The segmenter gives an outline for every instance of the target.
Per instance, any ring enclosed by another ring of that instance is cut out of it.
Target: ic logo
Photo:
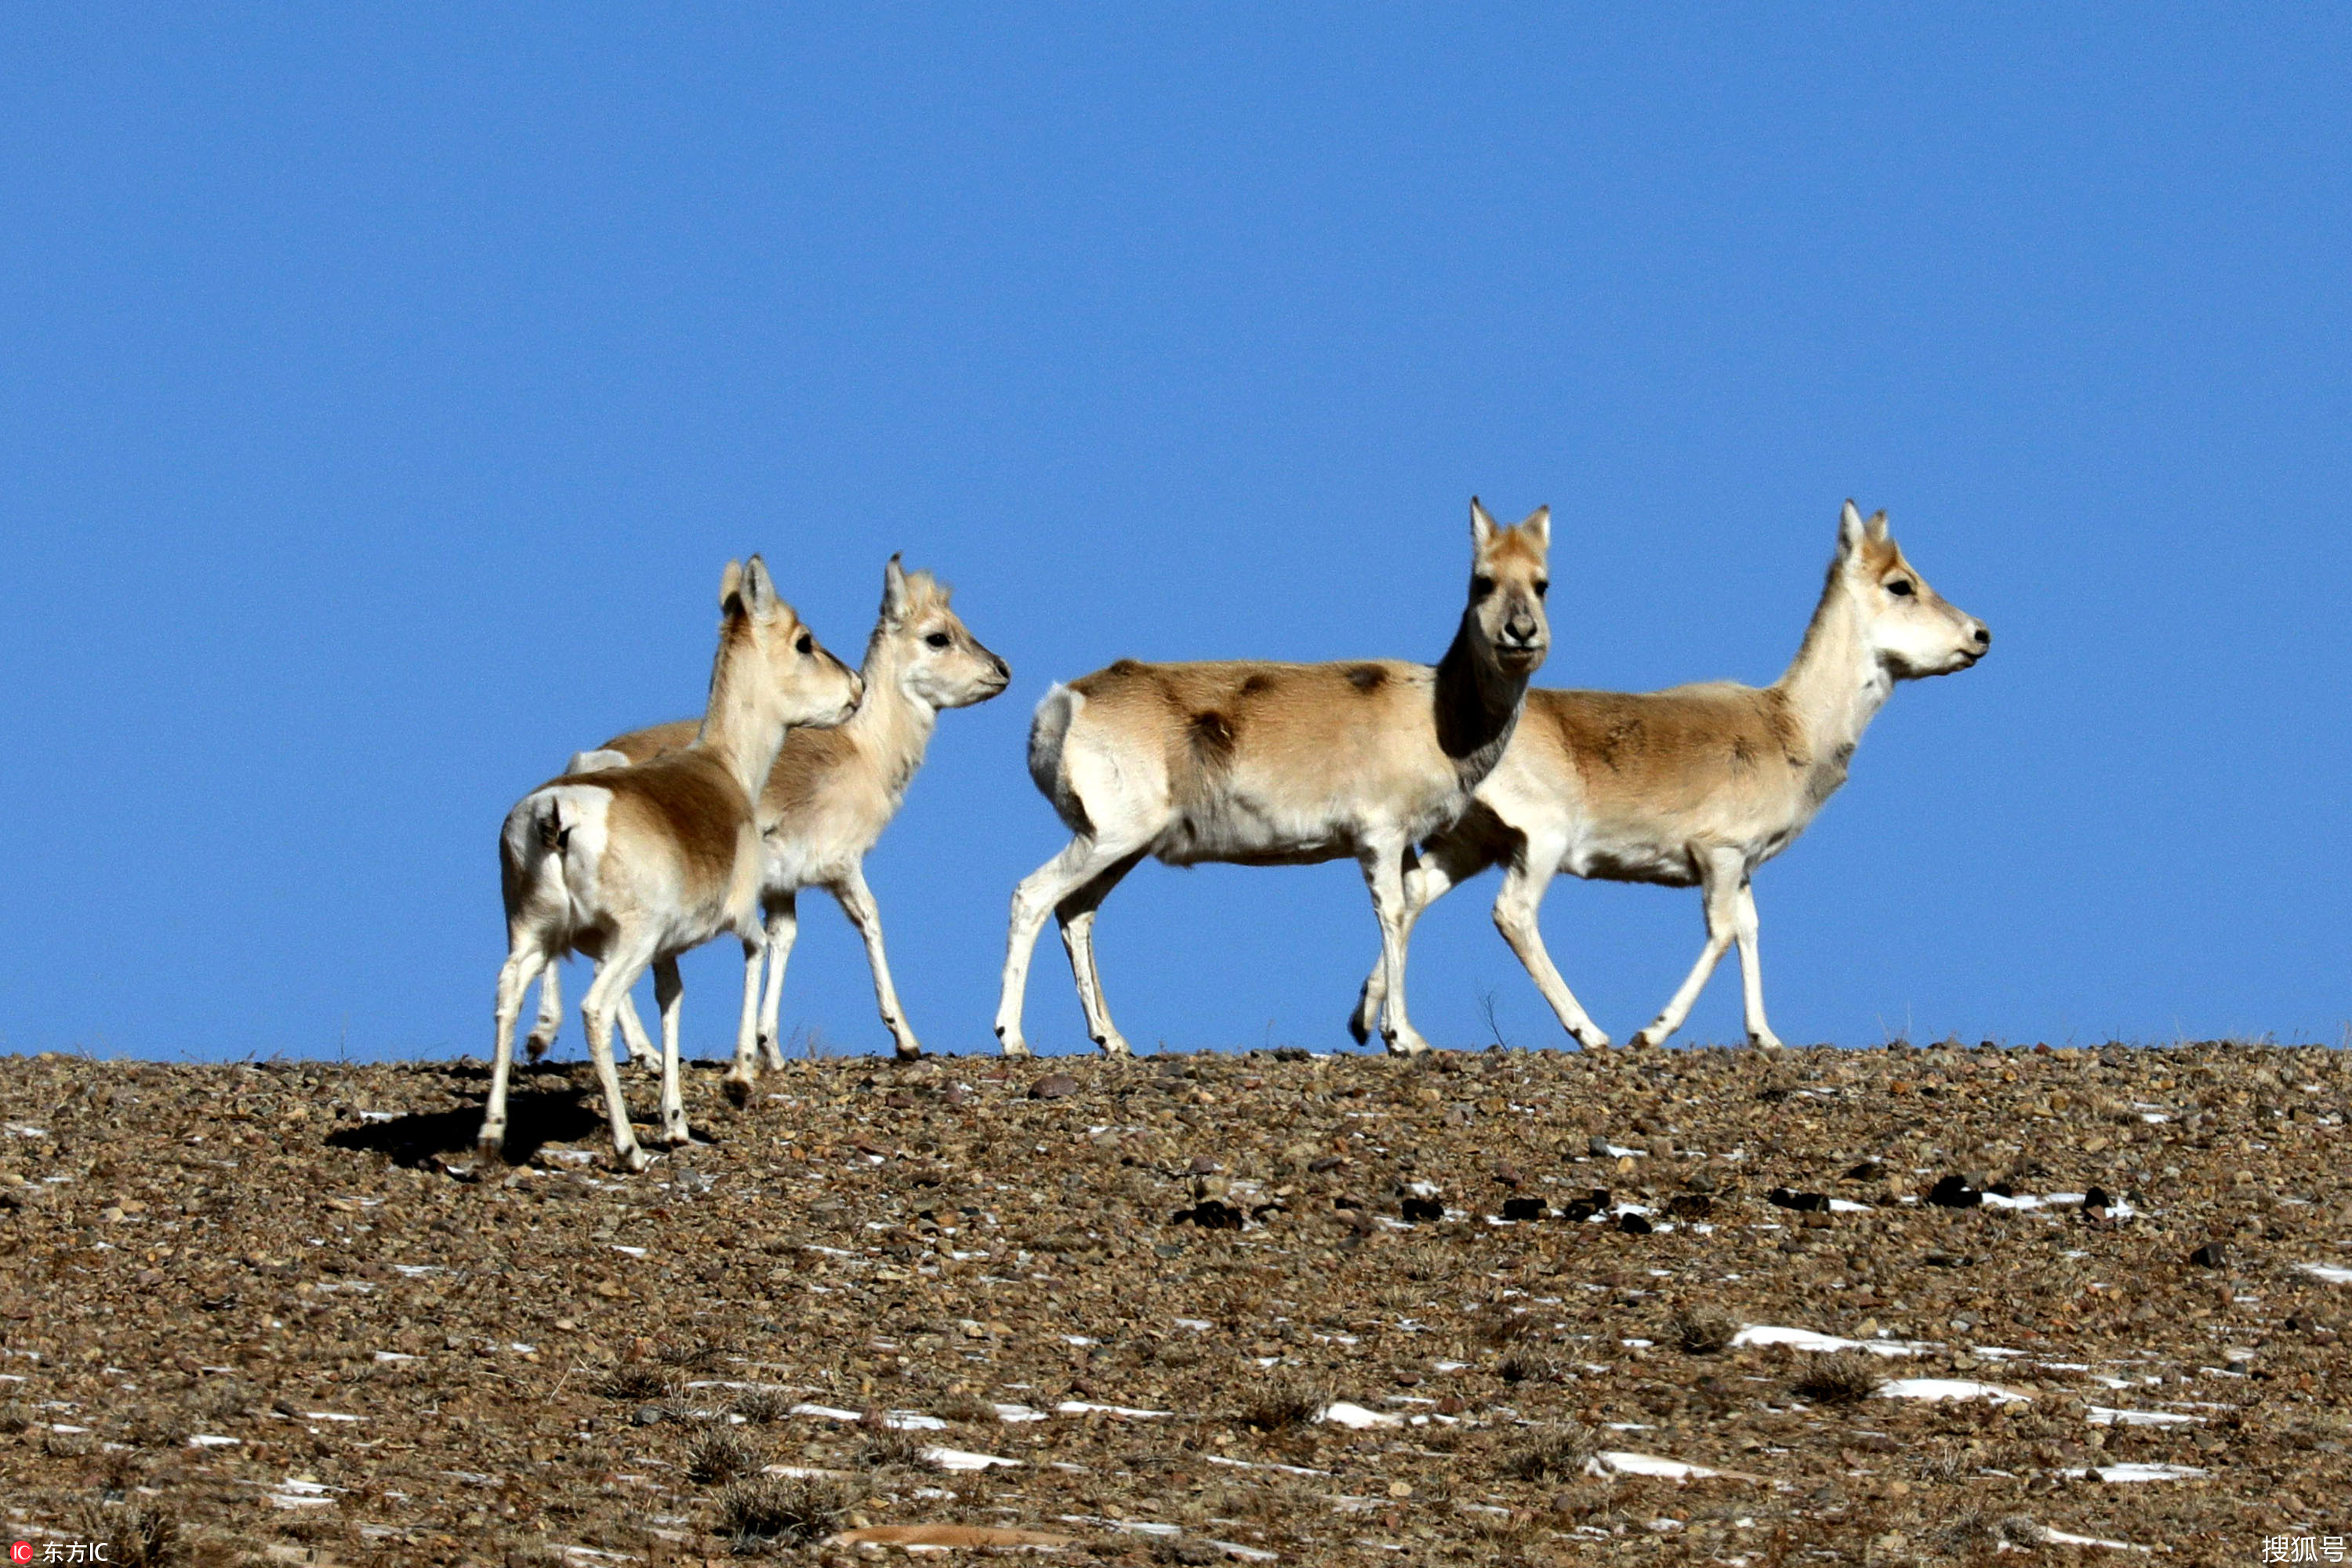
[[[27,1563],[33,1560],[35,1553],[33,1546],[28,1541],[17,1541],[13,1542],[9,1550],[9,1561],[14,1563]]]

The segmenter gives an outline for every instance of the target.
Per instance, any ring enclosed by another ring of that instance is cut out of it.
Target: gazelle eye
[[[1473,597],[1483,598],[1491,595],[1496,587],[1496,581],[1492,577],[1481,574],[1474,576],[1472,584]]]
[[[1549,584],[1548,579],[1538,579],[1533,585],[1533,591],[1538,599],[1544,598],[1547,595]]]
[[[813,636],[804,631],[799,637],[794,645],[797,652],[803,656],[809,656],[814,650],[814,646]]]
[[[1898,596],[1912,596],[1915,592],[1914,584],[1907,580],[1899,578],[1890,581],[1885,584],[1887,591]]]
[[[950,646],[952,640],[950,635],[943,632],[934,632],[924,638],[925,644],[935,649],[945,649]]]

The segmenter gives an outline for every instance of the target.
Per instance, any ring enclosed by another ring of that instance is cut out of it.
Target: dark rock
[[[1204,1175],[1215,1173],[1221,1168],[1218,1162],[1209,1156],[1197,1156],[1188,1165],[1188,1173],[1194,1175]]]
[[[2114,1198],[2104,1188],[2096,1184],[2092,1184],[2084,1194],[2083,1207],[2086,1210],[2106,1210],[2114,1205]]]
[[[1712,1197],[1706,1194],[1694,1192],[1676,1194],[1668,1201],[1666,1211],[1670,1216],[1680,1219],[1705,1218],[1713,1213],[1714,1204]]]
[[[1768,1194],[1768,1201],[1778,1207],[1801,1212],[1829,1212],[1831,1205],[1828,1197],[1821,1194],[1799,1192],[1784,1187],[1775,1187]]]
[[[1861,1161],[1844,1172],[1841,1179],[1848,1181],[1871,1182],[1882,1179],[1885,1173],[1885,1167],[1881,1162],[1874,1158]]]
[[[1619,1216],[1618,1228],[1625,1234],[1642,1236],[1653,1234],[1654,1227],[1649,1220],[1638,1214],[1628,1212]]]
[[[1325,1155],[1313,1160],[1307,1165],[1309,1172],[1315,1173],[1324,1173],[1339,1168],[1347,1163],[1341,1158],[1335,1155]]]
[[[1180,1211],[1171,1218],[1171,1223],[1181,1224],[1189,1223],[1199,1228],[1213,1230],[1239,1230],[1244,1227],[1244,1216],[1240,1209],[1215,1198],[1206,1198],[1191,1209]]]
[[[1932,1205],[1949,1208],[1963,1208],[1981,1206],[1982,1192],[1958,1174],[1948,1174],[1938,1180],[1927,1197],[1927,1202]]]
[[[2208,1268],[2220,1268],[2228,1267],[2228,1255],[2223,1246],[2218,1242],[2208,1242],[2189,1254],[2187,1261],[2196,1266]]]
[[[1029,1099],[1049,1100],[1070,1097],[1077,1093],[1080,1088],[1078,1080],[1068,1074],[1053,1073],[1034,1081],[1029,1090]]]
[[[1442,1220],[1444,1216],[1444,1209],[1442,1201],[1433,1198],[1408,1196],[1402,1203],[1402,1218],[1410,1223],[1420,1223]]]
[[[1520,1196],[1507,1199],[1502,1205],[1501,1217],[1507,1220],[1518,1222],[1539,1221],[1549,1217],[1549,1206],[1540,1197]]]

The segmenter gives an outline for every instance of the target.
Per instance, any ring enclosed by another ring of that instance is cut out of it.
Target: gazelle
[[[503,1148],[513,1032],[524,989],[569,952],[581,952],[597,963],[582,1011],[591,1051],[608,1110],[617,1164],[633,1173],[647,1163],[635,1140],[610,1047],[614,1008],[649,964],[655,972],[663,1030],[662,1142],[675,1146],[690,1137],[678,1089],[677,955],[731,930],[751,952],[763,940],[758,909],[760,858],[754,801],[791,725],[841,723],[862,697],[862,681],[823,647],[775,593],[763,562],[729,563],[720,591],[722,616],[706,715],[687,748],[649,762],[556,779],[529,794],[507,814],[499,845],[509,952],[498,978],[493,1077],[478,1143],[486,1157]],[[748,1027],[739,1037],[734,1073],[747,1074],[752,1043]]]
[[[1528,680],[1547,654],[1548,508],[1507,529],[1471,500],[1474,559],[1469,600],[1452,644],[1436,667],[1388,659],[1304,665],[1246,661],[1160,665],[1124,660],[1047,693],[1032,721],[1030,774],[1076,836],[1063,851],[1018,885],[1013,904],[996,1033],[1006,1055],[1028,1056],[1021,1016],[1029,961],[1046,915],[1058,915],[1090,1036],[1107,1055],[1129,1054],[1108,1013],[1092,952],[1093,918],[1108,891],[1147,855],[1167,863],[1306,864],[1352,856],[1363,869],[1381,931],[1386,1006],[1380,1024],[1390,1051],[1426,1051],[1405,1010],[1404,860],[1413,844],[1452,824],[1500,755],[1517,721]]]
[[[837,728],[796,730],[788,736],[769,773],[760,801],[766,979],[758,999],[758,1047],[771,1065],[781,1065],[777,1029],[783,975],[797,930],[796,896],[801,889],[821,885],[836,900],[865,942],[881,1016],[902,1060],[920,1056],[919,1043],[906,1020],[889,973],[876,900],[863,876],[862,860],[896,815],[925,755],[940,710],[977,704],[1001,694],[1011,679],[1007,663],[976,640],[950,606],[951,589],[925,571],[906,574],[895,554],[886,565],[882,607],[861,668],[866,695],[854,714]],[[680,748],[694,737],[692,721],[681,721],[626,733],[573,759],[574,773],[644,760]],[[560,1023],[560,994],[552,968],[541,984],[539,1020],[526,1045],[535,1060],[553,1039]],[[625,994],[618,1016],[625,1038],[642,1050],[645,1034]],[[762,958],[747,944],[746,1026]],[[730,1093],[747,1098],[751,1079],[729,1079]]]
[[[1939,597],[1904,557],[1881,510],[1865,522],[1848,500],[1823,593],[1792,664],[1772,687],[1713,682],[1643,694],[1537,689],[1502,761],[1478,788],[1472,811],[1423,845],[1419,865],[1406,879],[1407,926],[1450,887],[1496,863],[1507,867],[1493,920],[1570,1034],[1590,1049],[1610,1045],[1568,987],[1542,943],[1537,910],[1556,871],[1589,879],[1702,887],[1707,939],[1696,964],[1663,1012],[1630,1043],[1654,1047],[1678,1029],[1726,949],[1739,948],[1747,1036],[1756,1047],[1779,1047],[1764,1013],[1752,872],[1795,840],[1846,778],[1854,747],[1897,681],[1951,673],[1972,667],[1990,647],[1989,627]],[[1365,983],[1351,1026],[1363,1038],[1388,984],[1385,954]]]

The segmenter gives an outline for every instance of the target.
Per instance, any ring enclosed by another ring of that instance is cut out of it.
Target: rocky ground
[[[794,1062],[738,1112],[706,1068],[688,1081],[700,1142],[634,1178],[612,1173],[583,1066],[522,1076],[507,1164],[470,1152],[485,1076],[478,1064],[167,1066],[47,1056],[0,1059],[0,1491],[13,1541],[111,1542],[109,1561],[559,1563],[855,1560],[898,1526],[984,1527],[1080,1563],[1979,1563],[2000,1556],[2256,1563],[2352,1535],[2351,1380],[2339,1334],[2352,1297],[2352,1191],[2345,1158],[2352,1057],[2315,1048],[2021,1049],[1444,1054],[1416,1063],[1295,1053],[1009,1063],[991,1058]]]

